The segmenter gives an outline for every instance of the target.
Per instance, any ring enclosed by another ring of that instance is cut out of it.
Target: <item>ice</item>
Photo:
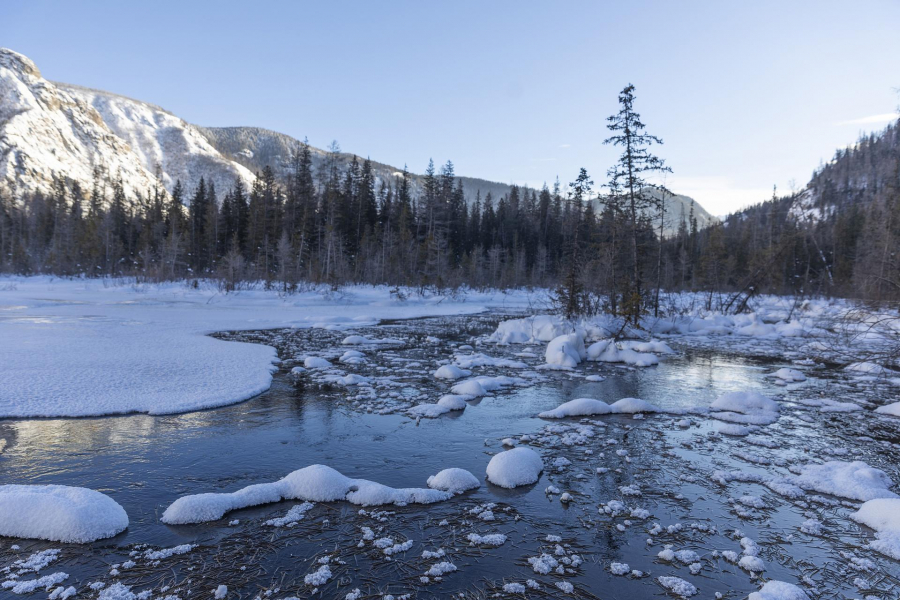
[[[0,536],[37,539],[75,543],[85,543],[114,536],[127,528],[129,521],[125,510],[109,496],[90,489],[57,485],[1,485],[0,490]]]
[[[799,587],[793,584],[776,580],[769,580],[758,592],[752,592],[747,598],[747,600],[809,600],[808,595]]]
[[[478,488],[480,484],[479,480],[471,473],[465,469],[457,468],[449,468],[441,471],[435,475],[429,477],[426,484],[431,488],[455,494],[459,494],[472,489]]]
[[[387,319],[479,313],[492,306],[526,306],[530,295],[521,291],[507,294],[469,292],[459,299],[411,294],[405,302],[393,299],[387,286],[348,286],[337,299],[322,289],[287,296],[261,289],[222,294],[214,283],[201,282],[196,289],[177,282],[153,285],[126,280],[2,276],[0,280],[3,304],[18,307],[0,322],[0,417],[89,416],[138,412],[168,414],[223,406],[246,400],[269,389],[277,357],[274,347],[209,338],[210,332],[285,327],[309,328],[318,326],[342,329]],[[362,346],[383,345],[387,340],[362,340]]]
[[[218,520],[227,512],[246,507],[292,499],[314,502],[329,502],[343,500],[362,506],[421,504],[428,504],[445,500],[452,497],[453,493],[434,489],[412,488],[394,488],[363,479],[352,479],[325,465],[312,465],[293,472],[277,482],[252,485],[232,493],[208,493],[185,496],[178,499],[167,508],[161,520],[168,524],[185,524]]]
[[[487,467],[486,472],[488,481],[501,487],[510,488],[533,484],[538,480],[543,468],[543,462],[539,454],[530,448],[519,447],[498,453],[492,458]]]
[[[545,354],[546,364],[566,368],[574,368],[584,360],[587,356],[584,346],[584,341],[582,336],[577,333],[572,333],[559,336],[550,341],[547,347]]]
[[[541,412],[538,416],[542,418],[550,418],[555,419],[574,416],[580,416],[610,414],[612,411],[611,407],[606,403],[599,400],[588,398],[579,398],[564,403],[556,408],[549,411]]]

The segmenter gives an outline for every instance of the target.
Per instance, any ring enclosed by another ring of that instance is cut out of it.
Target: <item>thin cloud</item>
[[[838,124],[839,126],[852,125],[867,125],[888,123],[898,119],[898,113],[885,113],[883,114],[873,115],[857,119],[840,122]]]
[[[567,148],[571,147],[571,144],[562,144],[557,147],[561,148]]]

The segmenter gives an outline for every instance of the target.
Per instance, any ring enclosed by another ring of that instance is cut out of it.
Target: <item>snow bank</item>
[[[466,491],[480,487],[480,482],[473,474],[466,470],[459,468],[449,468],[441,471],[435,475],[429,477],[426,484],[431,488],[455,494],[459,494]]]
[[[496,454],[489,463],[486,470],[487,479],[492,483],[501,487],[510,488],[533,484],[538,480],[543,468],[543,462],[539,454],[530,448],[519,447]]]
[[[573,368],[583,361],[587,356],[584,345],[583,337],[577,333],[572,333],[559,336],[550,341],[545,352],[546,364],[566,368]]]
[[[775,580],[769,580],[759,591],[750,593],[746,600],[809,600],[808,596],[803,589],[793,584]]]
[[[554,419],[575,416],[582,416],[608,414],[612,412],[611,407],[606,403],[599,400],[588,398],[579,398],[564,403],[556,408],[549,411],[541,412],[538,416],[542,418],[552,418]]]
[[[846,462],[840,461],[831,461],[821,464],[810,464],[802,467],[799,475],[789,478],[794,484],[804,489],[862,501],[867,501],[880,498],[898,498],[897,494],[888,490],[893,484],[886,473],[861,461]]]
[[[530,317],[503,321],[499,323],[497,329],[490,337],[490,341],[501,344],[521,344],[539,342],[548,342],[573,330],[571,324],[560,317],[547,315],[537,315]]]
[[[210,332],[284,327],[344,329],[373,324],[381,320],[478,313],[492,306],[527,307],[530,296],[523,292],[484,294],[470,291],[458,301],[444,296],[422,297],[412,293],[406,301],[392,300],[389,287],[347,286],[338,296],[317,291],[285,296],[260,289],[222,295],[212,283],[195,289],[181,283],[145,285],[123,280],[69,280],[46,277],[0,277],[0,341],[0,417],[79,416],[132,413],[169,414],[216,407],[246,400],[270,388],[276,355],[275,349],[265,345],[224,341],[208,337]],[[386,341],[364,339],[364,346]]]
[[[251,485],[232,493],[209,493],[184,496],[172,503],[165,511],[161,520],[168,524],[180,524],[197,523],[218,520],[227,512],[242,508],[292,499],[314,502],[329,502],[343,500],[362,506],[428,504],[445,500],[452,497],[453,493],[436,489],[410,488],[393,488],[367,480],[350,478],[327,466],[315,464],[295,471],[277,482]]]
[[[90,489],[57,485],[1,485],[0,490],[0,535],[21,538],[40,539],[71,543],[85,543],[114,536],[128,527],[129,519],[124,509],[107,495]]]

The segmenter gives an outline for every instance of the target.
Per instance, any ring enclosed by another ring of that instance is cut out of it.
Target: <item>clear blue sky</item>
[[[342,149],[421,172],[431,156],[439,163],[452,159],[459,174],[539,186],[545,181],[572,181],[582,165],[599,181],[615,157],[612,148],[604,147],[605,117],[615,111],[617,92],[631,81],[637,88],[637,106],[650,130],[666,141],[659,151],[675,171],[666,182],[676,191],[692,195],[716,215],[771,196],[771,186],[803,185],[819,162],[866,131],[882,128],[900,101],[900,2],[887,0],[708,2],[253,2],[53,2],[5,0],[0,5],[0,44],[32,57],[46,78],[103,89],[155,103],[194,123],[213,126],[250,125],[275,129],[323,147],[338,139]]]

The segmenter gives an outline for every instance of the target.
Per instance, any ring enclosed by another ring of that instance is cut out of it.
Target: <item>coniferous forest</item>
[[[739,311],[750,296],[760,293],[839,296],[892,302],[900,298],[900,132],[896,123],[837,152],[832,160],[817,169],[806,189],[772,199],[728,216],[724,221],[700,230],[692,213],[666,214],[663,200],[670,192],[653,181],[671,168],[659,156],[662,141],[648,132],[636,111],[633,85],[619,95],[620,112],[608,118],[609,143],[622,153],[601,177],[582,168],[571,183],[532,189],[513,186],[507,195],[466,197],[450,161],[439,168],[429,162],[421,192],[413,193],[407,171],[390,182],[376,178],[369,160],[341,163],[336,152],[317,170],[305,143],[293,154],[286,177],[276,177],[272,168],[264,168],[250,187],[238,178],[230,189],[218,189],[202,179],[194,190],[177,182],[170,194],[162,184],[128,195],[119,176],[97,170],[90,189],[58,176],[48,190],[26,196],[0,190],[0,272],[73,276],[133,276],[147,281],[216,278],[229,291],[257,281],[289,292],[310,284],[368,283],[436,290],[537,286],[554,288],[559,309],[571,315],[607,311],[636,318],[659,309],[661,291],[707,291],[709,306]]]

